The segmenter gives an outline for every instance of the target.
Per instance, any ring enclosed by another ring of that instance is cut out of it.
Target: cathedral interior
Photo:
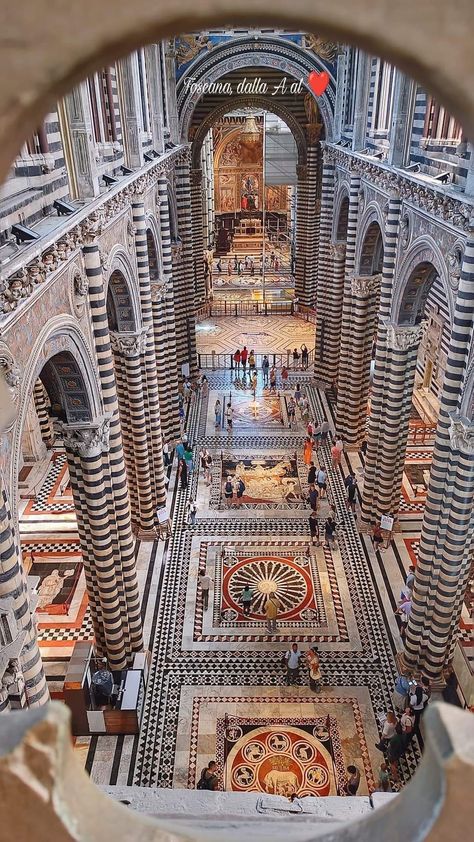
[[[399,756],[392,760],[388,713],[401,714],[425,679],[429,706],[439,700],[474,711],[474,341],[474,147],[461,124],[424,87],[384,59],[313,34],[287,29],[223,28],[185,34],[147,45],[90,75],[59,100],[18,152],[0,192],[0,401],[14,409],[0,425],[0,718],[56,700],[70,710],[74,754],[93,782],[133,807],[136,788],[196,789],[210,760],[217,762],[216,791],[293,798],[351,796],[348,766],[359,774],[357,796],[403,791],[417,769],[425,749],[424,719],[416,708]],[[315,681],[310,657],[316,650],[320,674]],[[291,670],[293,643],[300,654]]]

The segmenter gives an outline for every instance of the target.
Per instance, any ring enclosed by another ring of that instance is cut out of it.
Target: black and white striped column
[[[181,241],[180,252],[176,256],[176,272],[173,266],[173,275],[175,282],[175,295],[174,299],[175,307],[176,337],[178,368],[179,373],[183,372],[182,365],[188,365],[191,378],[197,376],[197,364],[195,326],[195,297],[191,202],[190,169],[188,160],[181,160],[176,167],[176,190],[179,236]]]
[[[351,349],[352,321],[352,278],[354,273],[359,206],[360,179],[358,175],[351,174],[350,180],[348,218],[345,259],[343,300],[338,368],[337,413],[337,422],[339,431],[343,429],[347,418],[351,411],[345,390],[348,379],[350,379],[351,365],[350,357]]]
[[[404,660],[408,667],[421,671],[435,681],[442,682],[443,668],[452,655],[458,628],[462,602],[472,560],[472,547],[474,531],[474,422],[461,415],[461,395],[466,376],[474,326],[474,226],[466,243],[450,341],[426,505],[423,520],[411,611],[406,638]]]
[[[206,286],[204,274],[204,252],[205,248],[204,239],[203,198],[203,174],[201,169],[192,169],[190,174],[191,192],[192,232],[193,256],[193,269],[195,285],[195,307],[198,308],[204,305],[206,298]]]
[[[173,282],[173,276],[167,176],[162,173],[158,178],[159,219],[161,240],[162,272],[164,287],[164,296],[160,295],[152,304],[155,329],[155,351],[159,372],[163,370],[168,386],[168,400],[166,407],[162,405],[162,424],[163,434],[167,442],[176,441],[180,436],[178,388],[178,379],[175,314]],[[160,342],[162,335],[162,326],[163,320],[165,326],[166,342],[160,351],[157,347],[157,334]]]
[[[86,243],[83,247],[84,262],[89,284],[89,301],[95,349],[104,410],[110,419],[109,446],[108,453],[103,455],[104,470],[107,474],[106,488],[110,528],[113,536],[114,560],[116,571],[116,580],[120,585],[120,596],[123,618],[130,631],[130,650],[126,653],[129,658],[133,652],[142,650],[143,645],[139,595],[136,575],[135,544],[131,528],[130,507],[119,415],[116,385],[107,316],[105,291],[99,249],[93,230],[91,234],[85,231]]]
[[[48,411],[48,407],[46,397],[46,393],[42,382],[39,378],[35,381],[33,394],[35,407],[39,423],[41,438],[48,449],[52,448],[54,441],[54,435],[51,418]]]
[[[308,176],[308,166],[299,164],[296,166],[297,176],[296,199],[296,224],[295,247],[295,299],[304,304],[305,294],[305,282],[306,272],[310,269],[307,265],[306,244],[307,216]]]
[[[13,599],[13,609],[18,626],[23,630],[25,637],[19,660],[25,684],[26,697],[28,706],[33,707],[39,706],[49,701],[49,694],[37,640],[36,629],[30,609],[27,584],[21,560],[20,552],[13,525],[8,497],[2,475],[0,471],[0,599],[9,598]]]
[[[297,166],[298,181],[297,186],[297,212],[295,286],[295,296],[302,305],[315,307],[318,263],[318,254],[320,215],[320,192],[319,175],[320,149],[319,143],[308,147],[307,154],[307,163],[305,167]]]

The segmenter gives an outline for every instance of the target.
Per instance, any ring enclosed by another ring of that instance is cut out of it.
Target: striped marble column
[[[9,598],[13,599],[13,609],[18,626],[23,630],[25,638],[19,661],[25,684],[26,697],[28,706],[33,707],[39,706],[49,701],[49,694],[38,645],[35,624],[31,614],[26,577],[23,569],[19,547],[14,529],[9,502],[3,477],[0,471],[0,599]]]
[[[190,173],[191,191],[192,237],[193,257],[193,269],[195,288],[195,307],[198,308],[204,305],[206,298],[206,286],[204,274],[204,252],[205,248],[204,237],[203,208],[203,174],[201,169],[192,169]]]
[[[182,371],[183,364],[189,364],[190,377],[196,377],[198,372],[197,364],[195,328],[195,296],[192,235],[190,171],[188,160],[181,160],[176,167],[176,188],[178,223],[179,236],[181,241],[180,254],[176,253],[176,275],[173,266],[173,276],[175,280],[175,311],[178,372]]]
[[[48,449],[52,448],[54,441],[54,433],[51,418],[48,412],[48,408],[46,398],[46,393],[42,381],[38,378],[35,383],[33,392],[35,408],[38,418],[41,436],[44,443]]]
[[[139,528],[139,505],[136,472],[135,468],[133,434],[131,422],[127,382],[127,377],[124,358],[119,351],[113,348],[114,369],[116,384],[123,449],[130,503],[132,531],[135,535]],[[113,346],[111,332],[111,345]]]
[[[308,166],[298,164],[296,168],[297,174],[296,203],[295,268],[295,297],[299,302],[304,303],[305,293],[305,282],[306,272],[310,269],[307,265],[306,246],[307,218],[308,176]]]
[[[110,521],[107,494],[108,477],[104,472],[103,454],[108,451],[109,418],[103,418],[91,423],[68,425],[62,424],[62,434],[68,462],[74,465],[71,475],[71,484],[74,501],[87,519],[86,533],[81,533],[85,523],[77,521],[81,547],[85,549],[83,566],[89,565],[92,557],[94,568],[88,570],[88,581],[93,580],[94,592],[90,607],[96,639],[96,652],[99,657],[106,657],[111,669],[122,669],[127,666],[129,654],[129,630],[126,616],[123,612],[120,598],[121,582],[114,555],[114,545]]]
[[[465,248],[459,285],[456,298],[454,319],[450,342],[425,510],[423,519],[413,596],[413,605],[406,636],[404,662],[410,668],[421,671],[435,682],[442,682],[443,668],[451,656],[459,625],[463,593],[471,563],[474,528],[474,420],[463,417],[461,411],[462,387],[466,380],[474,325],[474,226],[470,232]]]
[[[85,268],[89,283],[89,300],[94,341],[104,409],[110,418],[109,451],[103,456],[104,468],[107,472],[106,486],[110,526],[112,533],[115,566],[121,589],[122,614],[130,630],[130,650],[126,655],[130,658],[133,652],[142,650],[143,645],[139,595],[136,575],[135,546],[131,525],[129,496],[126,475],[115,379],[107,315],[103,275],[98,244],[95,238],[98,226],[92,219],[92,225],[85,230],[83,252]]]
[[[352,315],[352,278],[354,273],[359,206],[360,177],[351,173],[350,181],[348,219],[346,242],[342,313],[341,322],[338,370],[337,409],[338,426],[344,426],[345,420],[351,412],[351,408],[348,403],[345,388],[347,381],[350,377],[351,363],[350,359],[351,345]]]
[[[316,301],[316,295],[320,215],[319,181],[318,174],[320,155],[319,145],[308,146],[307,157],[307,173],[308,173],[306,194],[305,243],[305,264],[306,268],[304,282],[303,296],[299,302],[307,306],[315,307]]]
[[[166,174],[161,174],[158,178],[159,221],[160,225],[162,264],[162,275],[164,286],[164,298],[161,294],[152,304],[155,329],[155,344],[157,363],[160,372],[163,371],[168,387],[168,399],[166,406],[162,406],[162,426],[165,439],[170,442],[177,440],[180,436],[178,389],[178,379],[175,314],[173,282],[172,254],[171,245],[169,205]],[[163,322],[166,337],[166,341],[161,349],[157,349],[157,338],[160,342],[163,334]]]
[[[143,326],[142,377],[144,406],[146,426],[146,436],[154,512],[166,504],[166,492],[164,479],[163,446],[161,426],[159,394],[159,384],[161,384],[164,400],[169,396],[164,388],[165,374],[162,365],[158,373],[154,328],[152,294],[148,251],[145,209],[142,195],[137,195],[132,202],[133,222],[135,230],[135,238],[140,298]],[[147,534],[151,536],[147,515],[147,525],[141,520],[141,538]]]

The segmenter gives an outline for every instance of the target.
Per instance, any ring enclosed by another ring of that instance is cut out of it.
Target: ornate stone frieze
[[[381,274],[368,276],[353,276],[351,280],[351,291],[353,296],[360,298],[368,297],[378,290],[381,280]]]
[[[83,316],[86,306],[88,291],[88,279],[86,275],[82,273],[77,269],[74,273],[72,278],[73,292],[73,307],[79,319]]]
[[[404,214],[401,221],[400,226],[400,240],[403,251],[407,249],[410,241],[411,235],[411,225],[410,218],[408,214]]]
[[[341,261],[345,258],[346,250],[346,243],[329,243],[329,249],[330,255],[333,259]]]
[[[152,281],[150,285],[151,291],[151,297],[152,303],[158,303],[164,298],[166,291],[166,285],[164,281]]]
[[[135,246],[135,241],[136,229],[131,220],[128,220],[127,225],[127,230],[128,248],[131,253],[133,253]]]
[[[387,329],[387,344],[390,349],[398,351],[405,351],[418,346],[423,336],[426,326],[426,320],[419,324],[412,326],[403,326],[388,324]]]
[[[21,379],[21,374],[20,370],[7,346],[1,343],[0,348],[0,371],[9,389],[12,399],[16,402],[18,398]]]
[[[449,279],[449,283],[454,290],[458,289],[461,273],[463,250],[461,244],[457,244],[446,254],[446,259],[448,267]]]
[[[126,358],[133,358],[145,352],[147,342],[147,338],[151,328],[147,326],[139,331],[133,332],[110,332],[112,349]]]
[[[104,416],[97,421],[88,423],[74,424],[68,424],[62,423],[59,425],[64,443],[66,449],[78,454],[82,457],[91,457],[108,451],[109,446],[110,416]]]
[[[449,431],[452,447],[466,455],[474,455],[474,424],[461,416],[452,413],[450,416],[450,427]]]

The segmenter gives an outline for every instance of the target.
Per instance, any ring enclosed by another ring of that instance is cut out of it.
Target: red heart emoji
[[[327,87],[330,81],[329,74],[325,71],[319,72],[315,70],[309,74],[308,80],[308,84],[311,90],[318,96],[322,95]]]

